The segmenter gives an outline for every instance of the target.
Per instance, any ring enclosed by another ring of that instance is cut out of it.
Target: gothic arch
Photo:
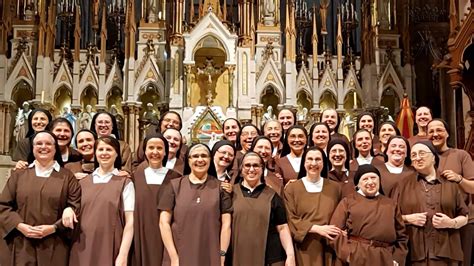
[[[34,98],[34,94],[33,89],[29,83],[24,79],[19,79],[15,86],[14,86],[12,91],[11,100],[15,102],[17,108],[19,108],[22,106],[23,102],[31,100]]]
[[[395,87],[394,86],[389,84],[385,86],[384,90],[382,92],[380,100],[380,106],[383,106],[388,108],[389,109],[389,113],[392,117],[396,114],[397,114],[400,109],[400,98]]]
[[[259,98],[260,99],[260,103],[263,104],[263,108],[265,112],[268,106],[272,106],[272,107],[275,113],[276,112],[278,104],[282,103],[282,98],[280,94],[274,85],[267,85],[262,91]]]
[[[56,91],[53,98],[53,102],[55,107],[54,114],[54,115],[58,115],[62,113],[64,107],[69,106],[71,105],[72,101],[72,94],[71,89],[66,86],[60,86]]]
[[[321,93],[319,101],[320,109],[323,110],[328,108],[332,108],[336,109],[338,104],[337,98],[336,96],[331,90],[327,89]]]

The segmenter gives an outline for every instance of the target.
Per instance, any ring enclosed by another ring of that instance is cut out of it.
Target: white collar
[[[315,182],[311,181],[306,176],[302,178],[302,181],[304,185],[307,192],[313,193],[317,193],[322,191],[323,185],[323,179],[321,176],[318,181]]]
[[[55,170],[57,172],[61,171],[60,170],[60,166],[59,164],[55,159],[53,166],[52,164],[51,169]],[[37,161],[36,160],[28,166],[28,168],[32,168],[36,166]]]
[[[45,171],[40,171],[38,167],[36,167],[37,162],[36,160],[27,167],[29,168],[35,168],[35,172],[37,176],[46,178],[50,176],[53,171],[59,172],[60,170],[60,166],[58,162],[54,160],[54,164],[50,167],[49,168],[44,170]]]
[[[118,175],[119,174],[119,170],[116,168],[115,168],[110,172],[103,175],[102,176],[99,172],[99,168],[97,168],[92,174],[93,177],[96,177],[102,179],[106,179],[114,175]]]
[[[373,158],[370,154],[366,157],[363,157],[363,156],[359,154],[358,158],[357,156],[357,161],[359,165],[367,164],[371,164]]]
[[[399,167],[390,165],[388,162],[386,163],[385,164],[385,165],[388,171],[393,174],[398,174],[402,173],[403,169],[403,164],[400,166]]]

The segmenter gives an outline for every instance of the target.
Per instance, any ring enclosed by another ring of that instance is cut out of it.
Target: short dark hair
[[[119,170],[121,170],[122,165],[122,161],[120,149],[120,142],[115,138],[111,136],[104,136],[106,137],[101,137],[97,139],[94,146],[94,162],[95,168],[99,168],[99,164],[97,159],[97,155],[96,151],[99,144],[102,142],[113,147],[117,154],[117,156],[114,163],[114,167],[118,169]]]
[[[306,130],[303,126],[299,125],[294,125],[289,128],[288,129],[285,135],[282,150],[280,157],[283,157],[291,153],[291,149],[288,142],[288,136],[292,130],[296,129],[300,129],[304,132],[306,140],[308,138],[308,134]]]

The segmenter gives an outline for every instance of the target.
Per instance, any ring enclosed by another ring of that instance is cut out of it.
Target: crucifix
[[[209,106],[212,105],[213,101],[212,88],[212,80],[213,76],[218,75],[222,73],[222,69],[220,68],[215,67],[213,58],[211,57],[207,57],[206,60],[206,64],[205,66],[201,68],[197,68],[198,74],[201,75],[207,76],[208,80],[207,89],[207,93],[206,97],[207,99],[207,103]]]

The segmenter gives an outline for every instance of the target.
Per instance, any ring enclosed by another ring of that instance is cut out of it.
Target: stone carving
[[[85,109],[86,109],[85,111],[80,114],[79,123],[80,130],[81,129],[90,129],[93,116],[96,114],[92,112],[92,107],[91,105],[87,105]]]
[[[15,126],[13,134],[17,143],[25,137],[28,130],[28,117],[31,112],[30,106],[28,102],[24,102],[22,106],[23,108],[24,109],[18,108],[18,113],[16,117]]]

